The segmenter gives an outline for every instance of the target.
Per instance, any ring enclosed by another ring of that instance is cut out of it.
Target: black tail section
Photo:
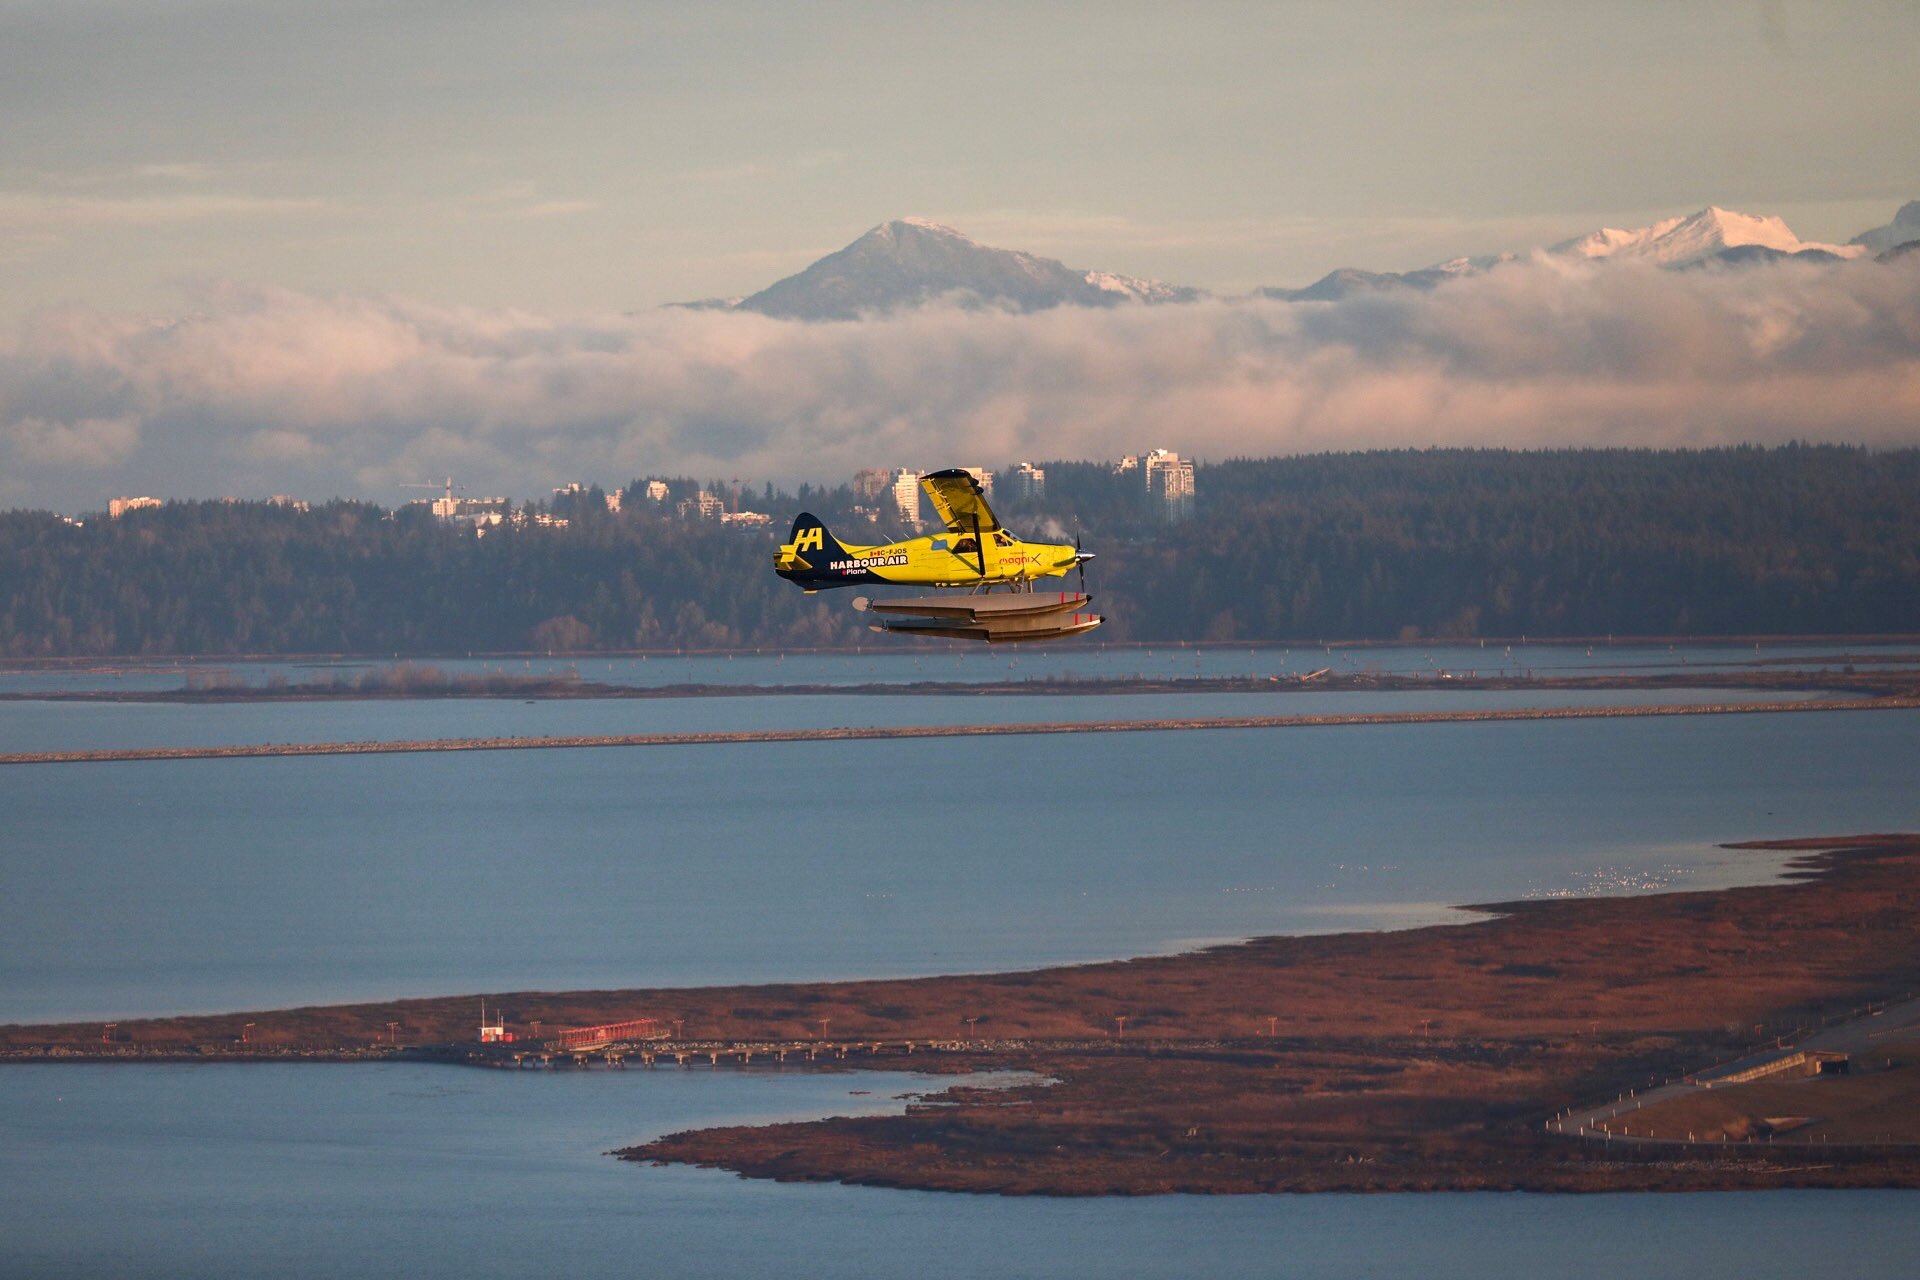
[[[811,513],[803,512],[795,518],[788,540],[799,554],[816,567],[824,567],[824,561],[849,559],[845,548],[828,531],[822,521]]]
[[[864,570],[865,562],[853,556],[827,530],[822,521],[811,513],[802,512],[793,522],[788,541],[794,555],[806,564],[777,568],[779,576],[812,590],[881,580]]]

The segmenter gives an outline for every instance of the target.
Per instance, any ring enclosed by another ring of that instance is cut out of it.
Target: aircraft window
[[[974,553],[978,551],[978,544],[972,536],[967,536],[959,539],[953,544],[952,551],[957,554],[966,553]]]
[[[994,535],[996,544],[1002,546],[1010,546],[1014,545],[1015,540],[1012,535],[1003,530],[998,532]]]

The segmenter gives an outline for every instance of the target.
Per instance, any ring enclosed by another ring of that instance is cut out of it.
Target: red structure
[[[592,1048],[607,1044],[642,1039],[665,1039],[668,1033],[653,1018],[642,1018],[636,1020],[578,1028],[561,1028],[556,1032],[555,1041],[558,1048],[565,1050]]]

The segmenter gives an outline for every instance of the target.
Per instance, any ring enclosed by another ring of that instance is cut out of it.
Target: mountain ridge
[[[1214,296],[1204,289],[1101,270],[1083,270],[1030,252],[982,245],[949,225],[911,215],[878,224],[842,248],[751,295],[668,304],[683,309],[747,311],[778,319],[812,322],[854,320],[937,304],[1028,313],[1066,306],[1103,308],[1195,302]],[[1427,291],[1531,256],[1595,262],[1635,262],[1667,269],[1735,268],[1788,259],[1826,264],[1851,259],[1891,260],[1920,238],[1920,199],[1903,205],[1889,224],[1862,232],[1843,245],[1803,240],[1778,216],[1746,214],[1714,205],[1637,228],[1602,227],[1533,251],[1451,259],[1412,271],[1388,273],[1341,266],[1305,287],[1260,287],[1245,296],[1292,303],[1332,302],[1362,294],[1404,289]]]
[[[1153,304],[1196,300],[1201,290],[1113,273],[1081,270],[1025,251],[993,248],[976,242],[955,229],[927,219],[910,217],[880,223],[844,248],[738,302],[735,308],[784,319],[843,320],[946,300],[967,307],[1037,311],[1063,305],[1112,306],[1131,301]]]

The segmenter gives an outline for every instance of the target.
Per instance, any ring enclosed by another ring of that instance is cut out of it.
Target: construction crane
[[[457,486],[449,475],[441,483],[403,483],[398,487],[414,489],[442,490],[443,496],[431,504],[434,515],[447,520],[456,514],[456,500],[454,496],[456,492],[467,492],[467,486],[461,485]]]

